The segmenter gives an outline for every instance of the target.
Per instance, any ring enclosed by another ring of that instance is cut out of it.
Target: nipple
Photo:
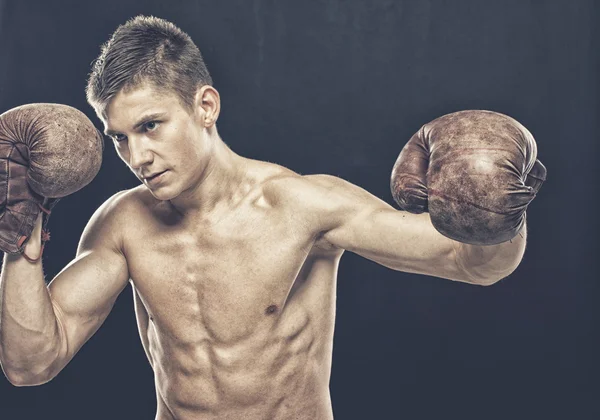
[[[274,304],[272,304],[266,308],[265,313],[267,315],[271,315],[277,312],[278,310],[278,306]]]

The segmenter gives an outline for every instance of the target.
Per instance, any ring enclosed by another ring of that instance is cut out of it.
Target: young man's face
[[[144,84],[127,91],[120,91],[110,102],[106,110],[105,126],[106,134],[112,138],[119,156],[158,200],[171,200],[183,192],[195,186],[201,177],[210,153],[210,144],[205,128],[201,123],[202,108],[189,111],[183,107],[176,93],[159,90],[149,84]]]

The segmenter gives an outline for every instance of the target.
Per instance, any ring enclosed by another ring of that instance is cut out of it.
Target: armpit
[[[344,250],[332,244],[324,238],[324,234],[321,232],[315,240],[313,247],[309,253],[315,255],[330,255],[343,254]]]

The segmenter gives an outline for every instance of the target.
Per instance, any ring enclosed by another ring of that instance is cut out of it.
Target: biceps
[[[62,358],[65,365],[100,326],[106,318],[112,307],[117,297],[127,284],[128,276],[125,259],[122,254],[106,249],[86,251],[80,255],[56,276],[48,287],[62,334]]]
[[[464,274],[456,262],[456,242],[440,234],[433,226],[427,213],[417,215],[389,208],[380,208],[359,214],[350,220],[325,235],[326,239],[337,245],[387,267],[395,270],[428,275],[450,279],[465,281]]]

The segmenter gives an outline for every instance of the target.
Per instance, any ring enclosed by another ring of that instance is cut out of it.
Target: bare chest
[[[294,220],[264,211],[245,211],[227,215],[213,222],[192,227],[170,226],[149,219],[137,232],[135,240],[129,248],[127,257],[131,277],[151,319],[162,332],[184,341],[196,344],[203,341],[228,343],[243,340],[262,328],[268,328],[270,318],[275,320],[285,305],[291,289],[300,272],[313,243],[313,239],[296,226]]]

